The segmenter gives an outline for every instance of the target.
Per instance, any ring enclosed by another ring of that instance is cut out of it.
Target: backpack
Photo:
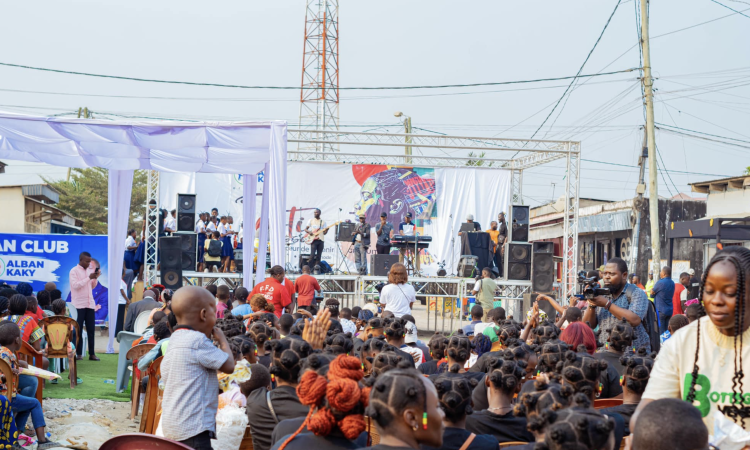
[[[222,244],[219,240],[213,239],[209,242],[209,246],[207,252],[209,256],[214,257],[220,257],[222,252]]]
[[[658,352],[660,348],[661,342],[658,325],[656,312],[654,304],[650,301],[647,301],[648,305],[645,317],[642,319],[641,324],[644,328],[649,338],[652,352]],[[632,295],[637,287],[632,284],[628,284],[625,290],[625,294],[629,304],[632,302]]]

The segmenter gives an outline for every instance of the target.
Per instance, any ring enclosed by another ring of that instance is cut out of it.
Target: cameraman
[[[625,319],[634,328],[635,336],[633,348],[647,347],[647,351],[651,351],[649,338],[644,327],[640,326],[642,319],[646,316],[648,309],[648,299],[643,291],[637,288],[632,289],[631,300],[626,297],[625,290],[628,285],[627,280],[628,271],[626,262],[620,258],[611,258],[603,271],[603,284],[611,290],[611,298],[599,295],[588,301],[589,306],[586,310],[583,319],[592,329],[599,326],[600,331],[599,342],[608,342],[611,328],[620,320]]]

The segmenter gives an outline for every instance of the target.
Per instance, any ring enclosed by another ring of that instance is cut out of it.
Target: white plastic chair
[[[150,314],[151,314],[151,310],[147,310],[149,311],[144,311],[139,314],[136,319],[134,325],[134,333],[137,334],[142,335],[145,331],[148,326],[148,322]]]

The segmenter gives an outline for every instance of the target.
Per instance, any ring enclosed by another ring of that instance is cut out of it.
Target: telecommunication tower
[[[339,117],[339,62],[338,39],[338,0],[307,0],[306,6],[305,30],[301,92],[300,119],[299,130],[323,130],[338,131]],[[298,150],[329,152],[338,151],[338,145],[329,143],[298,143]],[[325,141],[335,141],[335,135],[323,136]]]

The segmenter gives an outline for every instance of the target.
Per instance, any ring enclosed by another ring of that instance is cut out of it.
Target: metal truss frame
[[[580,183],[580,170],[581,162],[580,153],[567,153],[566,163],[565,192],[563,248],[562,291],[563,298],[567,299],[574,291],[577,283],[578,241],[578,226]]]
[[[159,172],[155,170],[148,170],[147,193],[147,202],[145,234],[145,252],[144,259],[145,263],[144,272],[144,284],[149,285],[156,284],[158,259],[158,239],[159,209],[160,205],[159,200]]]

